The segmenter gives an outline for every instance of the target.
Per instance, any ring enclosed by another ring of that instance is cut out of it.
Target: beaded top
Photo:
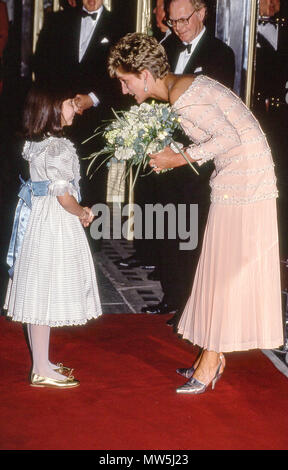
[[[216,81],[205,76],[201,75],[196,77],[192,84],[178,99],[173,106],[179,115],[183,129],[193,142],[191,146],[187,148],[187,153],[200,165],[209,160],[214,160],[215,169],[210,179],[211,193],[211,203],[245,204],[268,199],[276,198],[278,194],[272,156],[266,137],[255,117],[237,95],[227,88]]]

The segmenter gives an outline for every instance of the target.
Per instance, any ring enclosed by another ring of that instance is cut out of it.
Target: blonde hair
[[[111,77],[115,77],[117,69],[120,68],[125,72],[138,74],[146,69],[150,71],[154,79],[162,78],[169,73],[170,69],[166,53],[162,45],[161,46],[155,38],[141,33],[128,33],[111,49],[108,60],[108,70]]]
[[[206,8],[207,10],[207,0],[190,0],[190,2],[195,9],[197,11],[198,11],[203,8]]]
[[[202,10],[200,9],[205,8],[205,18],[207,17],[207,13],[208,7],[207,0],[188,0],[194,9],[197,11]],[[171,3],[177,2],[179,0],[164,0],[164,8],[166,13],[166,17],[169,18],[169,10]]]

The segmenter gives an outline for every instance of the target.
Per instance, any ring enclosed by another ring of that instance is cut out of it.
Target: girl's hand
[[[75,113],[80,114],[81,114],[81,113],[75,100],[75,99],[76,98],[72,99],[72,102],[73,108],[75,112]]]
[[[94,215],[91,209],[87,207],[84,207],[83,210],[83,214],[79,217],[80,221],[84,227],[88,227],[92,222],[94,218]]]
[[[150,160],[149,164],[153,169],[157,173],[164,169],[169,169],[181,166],[187,162],[185,160],[180,153],[176,153],[167,145],[162,151],[156,154],[150,154]]]
[[[77,109],[76,113],[82,115],[83,113],[86,109],[90,109],[93,105],[93,101],[91,97],[88,95],[81,94],[77,94],[74,98],[75,106],[76,104]]]

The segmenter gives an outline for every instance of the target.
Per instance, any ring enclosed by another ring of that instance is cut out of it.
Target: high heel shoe
[[[220,362],[217,368],[216,373],[212,381],[207,384],[204,383],[192,377],[183,385],[176,389],[177,393],[198,394],[204,393],[210,384],[211,382],[212,389],[213,391],[217,382],[221,377],[223,374],[224,370],[224,368],[220,374],[220,368],[224,365],[223,362],[224,358],[223,354],[220,354]]]
[[[63,380],[52,379],[52,378],[41,376],[37,374],[33,373],[31,375],[31,381],[30,386],[35,387],[41,387],[51,388],[66,389],[76,387],[80,385],[80,382],[72,376],[68,377]]]
[[[190,368],[177,368],[176,371],[178,374],[188,379],[190,379],[193,375],[195,371],[195,368],[193,366]]]
[[[188,379],[189,379],[193,376],[196,369],[197,368],[202,356],[203,351],[198,354],[198,355],[195,362],[194,363],[190,368],[180,368],[176,369],[176,372],[180,375]]]

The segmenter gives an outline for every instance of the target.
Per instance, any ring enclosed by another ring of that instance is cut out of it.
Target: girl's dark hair
[[[63,130],[61,122],[61,113],[62,103],[71,96],[71,94],[62,92],[57,92],[34,85],[28,93],[24,107],[22,133],[24,138],[31,140],[40,140],[44,138],[48,135],[59,136],[59,137],[63,135]]]

